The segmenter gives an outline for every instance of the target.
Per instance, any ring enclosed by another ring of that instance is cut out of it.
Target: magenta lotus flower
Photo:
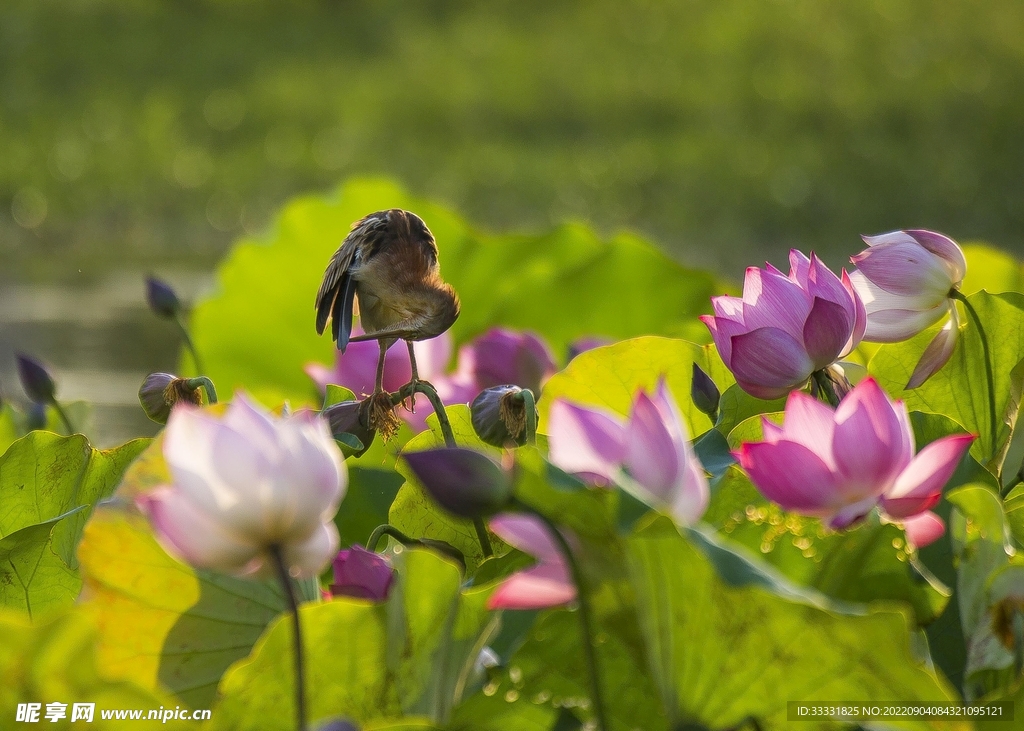
[[[629,418],[625,419],[605,409],[581,406],[557,399],[551,407],[548,429],[550,462],[592,484],[604,485],[614,483],[628,490],[645,503],[665,511],[680,525],[691,525],[701,518],[709,502],[709,487],[703,468],[693,452],[685,425],[666,384],[661,380],[652,396],[641,390],[635,395]]]
[[[868,320],[864,340],[879,342],[898,342],[911,338],[948,315],[950,319],[927,347],[906,388],[915,388],[923,383],[947,362],[955,347],[959,331],[959,318],[955,304],[950,296],[951,292],[959,288],[966,273],[966,260],[960,247],[951,239],[939,233],[925,230],[905,230],[863,238],[870,248],[850,259],[858,268],[849,278],[865,305]]]
[[[538,394],[544,381],[556,372],[557,366],[549,348],[537,335],[527,331],[517,331],[501,328],[493,328],[460,349],[457,376],[466,382],[475,383],[478,392],[487,388],[504,385],[515,385]]]
[[[329,588],[332,596],[343,596],[367,599],[377,602],[384,601],[388,596],[394,577],[393,569],[387,560],[379,554],[354,544],[350,549],[340,551],[333,562],[333,571],[334,581]]]
[[[148,517],[160,542],[171,554],[196,567],[238,574],[273,573],[268,557],[272,550],[279,549],[290,572],[297,577],[316,576],[337,552],[340,538],[332,520],[347,486],[347,470],[325,422],[308,412],[277,418],[239,392],[222,417],[189,405],[179,405],[169,415],[162,450],[173,481],[139,496],[137,504]]]
[[[747,268],[742,297],[722,296],[711,298],[715,314],[700,317],[710,330],[719,353],[743,390],[757,398],[768,399],[778,398],[806,383],[813,372],[824,369],[857,346],[863,334],[866,320],[865,310],[845,271],[838,277],[813,254],[809,259],[796,249],[790,252],[791,269],[788,277],[769,264],[763,269]]]
[[[554,537],[549,533],[549,529],[537,517],[521,514],[505,513],[492,518],[489,522],[490,529],[508,544],[538,559],[538,563],[533,567],[517,572],[504,581],[488,598],[488,609],[538,609],[563,605],[576,599],[576,589],[567,566]]]
[[[764,442],[744,443],[735,455],[762,495],[787,510],[820,518],[835,528],[844,528],[859,520],[878,505],[892,519],[903,520],[924,512],[934,505],[975,436],[954,434],[931,443],[914,456],[914,437],[904,402],[892,400],[870,377],[851,390],[835,411],[800,391],[789,394],[782,427],[764,418]]]

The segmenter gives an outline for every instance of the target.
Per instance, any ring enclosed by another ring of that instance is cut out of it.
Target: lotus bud
[[[614,341],[610,338],[599,336],[586,336],[573,341],[568,347],[568,360],[570,361],[582,353],[600,347],[613,343]]]
[[[178,316],[181,311],[181,304],[179,299],[171,286],[166,282],[151,276],[146,279],[147,287],[147,301],[150,308],[156,315],[165,318],[172,319]]]
[[[363,450],[357,453],[356,457],[365,452],[371,445],[377,432],[369,427],[369,400],[361,401],[347,401],[338,403],[328,407],[321,412],[321,416],[327,419],[332,434],[337,439],[340,434],[346,433],[355,436],[363,444]]]
[[[383,556],[354,544],[350,549],[340,551],[333,563],[334,581],[330,587],[332,597],[344,596],[367,599],[377,602],[386,600],[393,581],[393,569]]]
[[[715,420],[717,416],[721,393],[717,386],[707,373],[701,369],[698,364],[694,361],[691,385],[691,399],[698,410]]]
[[[166,424],[171,412],[172,407],[181,402],[197,405],[202,405],[202,398],[198,387],[191,385],[190,380],[166,373],[151,373],[146,378],[139,391],[139,400],[144,410],[151,420],[161,424]]]
[[[475,433],[486,443],[496,447],[522,446],[535,438],[536,422],[536,410],[533,393],[513,385],[504,385],[486,389],[475,398],[471,406],[472,423]]]
[[[38,360],[23,354],[16,354],[17,367],[20,381],[25,392],[32,401],[38,403],[49,403],[55,401],[55,383],[46,369]]]
[[[510,475],[484,454],[466,448],[442,448],[405,454],[404,459],[415,476],[427,491],[440,505],[453,514],[468,518],[486,517],[497,513],[506,506],[512,495],[512,480]]]

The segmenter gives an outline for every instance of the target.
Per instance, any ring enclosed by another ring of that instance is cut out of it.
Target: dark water
[[[9,283],[0,284],[0,386],[5,399],[24,404],[25,398],[16,375],[14,353],[25,352],[43,360],[51,369],[58,386],[58,399],[63,402],[82,400],[92,404],[92,418],[84,430],[98,446],[112,446],[134,437],[154,434],[158,426],[147,418],[138,403],[137,391],[148,372],[175,370],[181,341],[175,326],[154,316],[145,306],[144,272],[126,269],[86,283],[62,285],[36,285]],[[193,301],[212,286],[212,273],[182,270],[161,272],[187,301]]]

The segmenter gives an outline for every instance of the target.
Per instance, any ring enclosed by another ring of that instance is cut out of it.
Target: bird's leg
[[[410,404],[408,408],[410,412],[415,413],[415,386],[420,382],[418,371],[413,341],[407,340],[408,349],[411,367],[411,378],[410,383],[412,387],[412,392],[410,398]]]
[[[383,381],[386,351],[394,341],[383,338],[378,340],[380,350],[374,392],[369,398],[370,402],[369,428],[380,432],[383,439],[387,441],[397,432],[400,426],[400,421],[395,414],[390,395],[384,390]]]
[[[414,345],[413,341],[407,339],[407,343],[411,366],[411,382],[414,384],[419,381]]]
[[[383,381],[386,352],[390,344],[385,338],[378,341],[380,351],[376,374],[376,378],[374,392],[375,395],[383,391]]]

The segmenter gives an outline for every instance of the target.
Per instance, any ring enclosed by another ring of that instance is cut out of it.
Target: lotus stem
[[[428,399],[437,417],[446,448],[455,448],[457,444],[444,405],[433,386],[429,382],[421,380],[414,380],[404,386],[397,392],[391,395],[392,402],[395,406],[406,398],[413,397],[417,393],[423,393]],[[472,521],[485,559],[493,556],[493,550],[486,527],[482,519],[477,518]]]
[[[200,376],[186,379],[186,384],[190,389],[194,390],[202,386],[206,393],[207,399],[210,404],[214,404],[218,403],[218,399],[216,390],[212,380],[205,376]]]
[[[301,627],[295,590],[292,580],[285,564],[280,546],[276,545],[270,547],[269,552],[288,601],[293,619],[293,623],[296,693],[296,715],[298,731],[306,731],[305,683],[303,649],[301,631]]]
[[[197,373],[204,373],[204,369],[196,348],[187,328],[180,316],[176,314],[174,320],[183,338],[186,347],[192,356]]]
[[[608,721],[604,703],[597,655],[595,647],[595,635],[586,580],[569,544],[552,520],[539,511],[520,501],[515,501],[519,506],[543,522],[554,538],[568,566],[576,588],[580,622],[591,685],[594,714],[597,724],[596,731],[610,731],[611,727]]]
[[[992,361],[987,335],[976,310],[966,297],[958,290],[953,289],[950,293],[951,298],[962,303],[977,330],[982,345],[985,367],[988,395],[989,417],[993,445],[998,437],[998,419],[996,414],[994,376]]]

